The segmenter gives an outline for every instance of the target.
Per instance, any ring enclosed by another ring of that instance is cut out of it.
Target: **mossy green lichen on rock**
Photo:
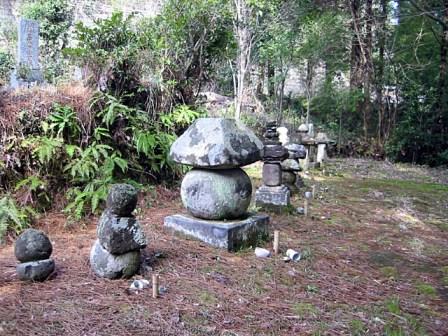
[[[107,209],[112,213],[119,216],[130,216],[137,204],[138,196],[138,192],[136,188],[131,185],[127,184],[114,184],[110,188],[106,203]]]

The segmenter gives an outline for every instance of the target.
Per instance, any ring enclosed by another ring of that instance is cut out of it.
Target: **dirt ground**
[[[322,169],[305,174],[306,191],[316,184],[316,196],[311,205],[311,216],[295,215],[294,208],[282,215],[271,214],[271,229],[280,231],[280,246],[283,253],[288,247],[301,250],[304,260],[285,263],[280,256],[264,259],[256,258],[252,249],[229,253],[166,231],[163,227],[163,216],[183,211],[177,192],[158,188],[156,193],[141,198],[138,216],[150,242],[144,252],[141,274],[135,277],[149,279],[154,272],[160,273],[161,296],[153,300],[150,289],[133,292],[129,290],[130,280],[108,280],[97,278],[90,269],[88,259],[90,248],[95,239],[96,218],[68,229],[64,228],[65,216],[58,213],[50,213],[40,219],[38,226],[49,234],[53,244],[57,269],[52,278],[43,283],[24,283],[16,279],[12,241],[0,248],[0,335],[273,335],[448,335],[448,171],[363,160],[334,160]],[[258,167],[253,166],[246,169],[256,185],[260,183]],[[303,205],[303,196],[293,196],[294,207]],[[271,248],[271,242],[265,242],[264,247]]]

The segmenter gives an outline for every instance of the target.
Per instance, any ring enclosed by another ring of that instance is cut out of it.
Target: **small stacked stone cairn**
[[[304,186],[304,182],[298,173],[302,170],[299,163],[299,159],[303,159],[306,158],[306,148],[302,145],[292,143],[285,146],[285,148],[288,150],[289,158],[281,162],[282,172],[282,181],[290,190],[292,192],[297,190]]]
[[[256,192],[256,205],[269,210],[280,211],[286,206],[290,205],[290,191],[286,186],[282,184],[282,173],[281,162],[289,156],[288,151],[283,147],[279,141],[279,135],[277,131],[277,124],[275,121],[267,122],[266,131],[264,135],[265,140],[264,142],[263,171],[262,176],[263,180],[263,184]]]
[[[27,229],[19,236],[15,243],[15,247],[14,251],[16,257],[21,263],[17,265],[16,272],[20,280],[39,281],[44,281],[52,274],[55,268],[54,260],[50,259],[52,252],[52,245],[48,237],[42,231],[34,229]]]
[[[255,162],[261,158],[263,147],[262,142],[256,137],[252,131],[233,119],[219,118],[199,118],[173,144],[170,151],[170,158],[175,162],[192,166],[194,168],[186,174],[181,185],[181,197],[184,205],[190,215],[179,214],[166,217],[164,221],[165,226],[178,232],[192,236],[211,245],[233,251],[237,250],[242,247],[256,244],[259,239],[265,239],[268,235],[269,216],[247,213],[252,193],[252,186],[249,176],[239,167]]]
[[[103,213],[99,221],[97,228],[97,234],[98,238],[95,242],[91,250],[90,257],[90,263],[93,270],[98,276],[111,279],[122,278],[128,278],[134,275],[139,270],[140,262],[140,250],[147,246],[147,240],[138,222],[132,213],[137,204],[137,191],[133,186],[126,184],[115,184],[110,188],[106,203],[106,209]]]

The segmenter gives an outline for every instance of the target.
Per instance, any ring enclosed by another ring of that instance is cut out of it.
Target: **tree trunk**
[[[350,0],[350,8],[352,16],[352,20],[351,25],[352,35],[350,63],[350,88],[355,89],[360,88],[362,85],[361,69],[362,65],[361,56],[361,42],[359,34],[359,22],[360,0]]]
[[[237,41],[238,50],[237,54],[236,79],[235,106],[235,119],[240,120],[242,106],[245,87],[245,82],[247,70],[249,69],[251,54],[251,35],[248,24],[250,12],[249,8],[245,0],[234,0],[235,9],[234,24],[234,28]]]
[[[380,7],[380,16],[378,32],[378,43],[379,47],[378,64],[376,75],[376,105],[378,113],[377,118],[377,141],[379,146],[383,148],[383,135],[384,105],[383,100],[384,78],[384,58],[385,50],[386,32],[387,10],[387,0],[381,0]]]
[[[370,100],[371,94],[370,90],[373,71],[372,54],[373,45],[372,24],[374,19],[372,6],[373,4],[373,0],[366,0],[366,4],[365,27],[366,35],[364,41],[364,51],[363,82],[364,95],[363,110],[363,127],[364,137],[367,142],[368,136],[369,124],[370,120],[371,112],[372,105]]]
[[[440,42],[440,54],[439,75],[438,84],[437,91],[438,89],[437,112],[437,122],[435,126],[438,128],[437,133],[441,133],[440,134],[441,139],[440,144],[444,144],[446,143],[445,139],[446,135],[448,118],[447,119],[448,111],[448,85],[447,81],[448,69],[447,65],[448,59],[448,0],[445,0],[444,5],[442,31]],[[440,148],[440,150],[444,150],[446,148]]]

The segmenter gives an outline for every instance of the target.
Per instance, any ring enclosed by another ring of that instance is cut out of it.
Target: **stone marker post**
[[[18,25],[18,37],[17,66],[11,77],[11,85],[13,88],[22,87],[27,87],[43,82],[43,77],[39,65],[39,25],[38,21],[21,18],[20,17]]]

